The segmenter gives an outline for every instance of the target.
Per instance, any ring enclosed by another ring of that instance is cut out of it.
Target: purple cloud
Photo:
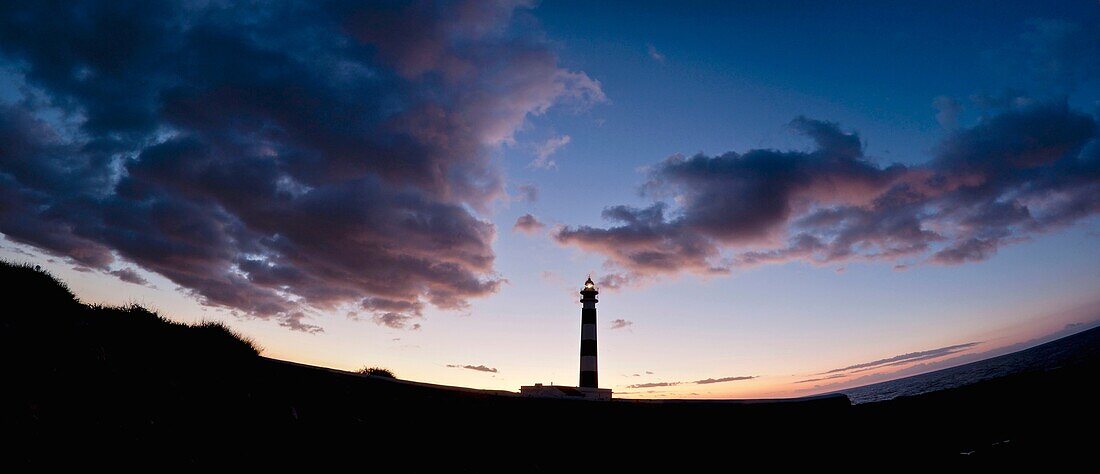
[[[534,234],[542,231],[547,226],[534,216],[529,213],[519,217],[513,226],[513,231],[529,234]]]
[[[615,319],[610,322],[610,329],[614,330],[628,328],[634,324],[632,321],[627,320],[619,318],[621,319]]]
[[[714,156],[672,157],[655,166],[643,188],[644,194],[658,201],[645,208],[614,206],[605,209],[602,216],[613,223],[610,227],[565,226],[553,236],[561,244],[604,255],[611,268],[634,279],[676,273],[723,274],[736,267],[802,261],[823,264],[858,260],[885,261],[908,266],[912,261],[950,265],[989,259],[1000,247],[1073,224],[1100,211],[1100,149],[1095,118],[1071,109],[1064,103],[1037,103],[1009,109],[968,129],[961,129],[944,140],[929,161],[919,166],[877,166],[864,155],[860,137],[831,123],[799,118],[791,125],[814,140],[816,148],[809,152],[758,150]],[[664,202],[667,197],[679,203],[674,209]]]
[[[599,84],[581,72],[564,70],[539,32],[520,20],[526,7],[509,2],[401,3],[326,2],[320,3],[194,4],[181,2],[86,1],[62,4],[12,3],[0,7],[0,73],[26,85],[19,100],[0,106],[0,230],[7,238],[104,272],[116,259],[164,276],[208,305],[226,307],[300,331],[320,329],[304,322],[319,311],[352,309],[358,303],[382,326],[407,327],[425,305],[454,310],[499,288],[491,245],[497,229],[482,216],[493,201],[504,196],[500,170],[491,160],[492,149],[508,141],[525,120],[563,102],[579,108],[605,99]]]

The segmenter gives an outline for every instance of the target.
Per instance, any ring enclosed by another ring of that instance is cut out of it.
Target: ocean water
[[[846,395],[855,404],[883,401],[902,396],[909,396],[967,385],[990,379],[1026,372],[1051,370],[1059,367],[1080,363],[1100,357],[1100,328],[1095,328],[1020,351],[955,367],[886,382],[838,391]]]

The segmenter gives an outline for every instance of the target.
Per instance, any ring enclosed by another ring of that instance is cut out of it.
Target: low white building
[[[524,396],[546,398],[573,399],[598,400],[610,400],[612,397],[612,390],[608,389],[551,385],[544,385],[539,382],[532,386],[521,386],[520,393]]]

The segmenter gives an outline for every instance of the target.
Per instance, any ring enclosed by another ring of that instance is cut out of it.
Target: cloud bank
[[[581,72],[562,69],[521,2],[386,3],[341,1],[305,2],[135,2],[111,0],[56,3],[11,2],[0,5],[0,74],[19,86],[17,100],[0,103],[0,230],[6,237],[103,273],[120,260],[166,277],[208,305],[229,308],[243,315],[271,319],[293,330],[319,331],[309,320],[316,311],[358,306],[374,314],[373,320],[389,327],[409,327],[425,305],[454,310],[499,288],[491,245],[497,229],[480,214],[504,193],[499,169],[490,160],[489,151],[510,139],[526,118],[565,101],[578,108],[605,99],[598,83]]]
[[[860,135],[844,131],[835,123],[798,118],[790,126],[815,142],[812,152],[759,149],[720,155],[673,156],[654,166],[641,190],[654,201],[649,207],[613,206],[605,208],[602,216],[613,224],[606,227],[565,226],[553,234],[558,243],[601,254],[622,282],[660,275],[687,273],[706,275],[729,273],[734,268],[797,261],[825,264],[852,261],[885,261],[900,265],[915,263],[954,265],[988,259],[1003,246],[1028,239],[1037,234],[1063,228],[1100,211],[1100,146],[1095,119],[1060,102],[1029,103],[1010,108],[972,127],[958,129],[939,144],[934,155],[924,164],[880,166],[865,155]]]

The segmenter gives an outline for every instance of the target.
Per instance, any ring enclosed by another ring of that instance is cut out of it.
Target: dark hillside
[[[851,406],[843,396],[782,403],[579,401],[531,399],[496,392],[456,389],[300,365],[261,357],[255,345],[220,324],[189,325],[172,322],[138,306],[116,308],[81,305],[61,283],[31,267],[0,263],[4,301],[21,303],[2,315],[0,337],[7,383],[1,421],[18,438],[9,460],[39,465],[78,462],[85,465],[216,466],[238,463],[251,468],[327,464],[345,467],[347,462],[400,463],[415,472],[442,469],[464,471],[576,468],[614,469],[727,465],[742,457],[773,465],[821,464],[841,453],[859,453],[859,457],[927,459],[956,463],[981,457],[999,459],[1044,455],[1054,448],[1073,454],[1079,441],[1055,429],[1062,423],[1094,423],[1093,391],[1084,389],[1097,369],[1095,354],[1072,366],[881,403]],[[1080,347],[1094,347],[1100,333],[1095,330],[1069,338]]]

